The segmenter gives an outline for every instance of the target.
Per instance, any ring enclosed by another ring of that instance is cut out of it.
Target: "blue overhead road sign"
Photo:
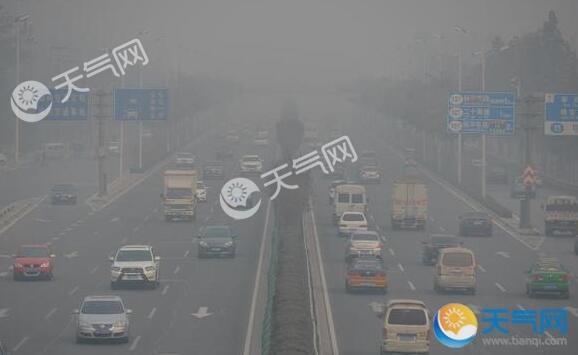
[[[578,94],[557,94],[547,93],[545,96],[545,127],[544,125],[546,135],[578,135]]]
[[[168,118],[168,89],[114,89],[114,120],[134,121],[165,120]]]
[[[515,97],[514,93],[506,92],[450,92],[448,103],[447,128],[450,133],[476,134],[499,135],[513,135],[515,126]]]
[[[72,91],[70,96],[67,102],[62,103],[63,98],[67,95],[67,89],[50,89],[52,98],[46,95],[40,99],[39,107],[44,107],[48,105],[52,102],[52,107],[50,113],[46,116],[45,120],[60,121],[70,121],[87,120],[89,115],[89,92],[84,92]]]

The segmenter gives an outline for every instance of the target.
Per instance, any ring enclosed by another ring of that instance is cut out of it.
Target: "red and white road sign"
[[[526,166],[526,167],[523,172],[522,176],[523,182],[525,185],[530,186],[535,184],[535,171],[532,166]]]

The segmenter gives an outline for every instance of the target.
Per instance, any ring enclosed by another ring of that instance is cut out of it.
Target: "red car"
[[[54,255],[50,253],[50,248],[46,245],[24,245],[19,248],[17,255],[14,256],[13,271],[13,280],[20,280],[30,278],[47,279],[49,280],[53,278]]]

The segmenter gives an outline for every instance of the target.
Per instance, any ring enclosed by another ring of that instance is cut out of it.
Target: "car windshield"
[[[50,252],[46,249],[48,248],[40,247],[35,247],[29,246],[31,247],[21,247],[18,252],[18,257],[48,257]]]
[[[444,254],[442,262],[443,265],[451,267],[467,267],[473,265],[473,259],[471,253],[457,252],[452,252]]]
[[[208,227],[204,230],[203,237],[208,238],[229,238],[231,235],[230,231],[228,227],[222,226],[224,227]]]
[[[172,198],[187,197],[192,195],[192,190],[189,188],[169,188],[166,193],[166,197],[168,198]]]
[[[371,233],[355,233],[351,236],[351,240],[354,241],[378,241],[379,239],[378,235]]]
[[[342,220],[345,221],[365,221],[365,219],[363,215],[362,214],[354,213],[345,213],[344,215],[343,213]]]
[[[354,203],[363,203],[363,194],[352,194],[351,197],[351,202]]]
[[[119,301],[113,301],[100,300],[96,301],[85,301],[82,307],[81,313],[86,314],[120,314],[124,313],[124,309],[122,303]]]
[[[149,250],[120,250],[116,257],[116,262],[129,262],[148,261],[152,261],[152,256]]]
[[[418,326],[427,324],[427,316],[425,311],[420,309],[409,309],[393,308],[389,313],[387,320],[388,324],[397,325],[414,325]]]

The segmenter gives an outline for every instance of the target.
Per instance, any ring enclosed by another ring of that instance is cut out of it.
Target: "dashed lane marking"
[[[5,318],[7,318],[9,316],[10,308],[3,308],[1,309],[0,310],[0,319]]]
[[[189,256],[190,252],[190,250],[187,250],[184,255],[185,258]]]
[[[412,282],[413,281],[407,281],[409,286],[412,291],[414,291],[416,288]]]
[[[56,314],[57,308],[53,308],[52,310],[47,313],[44,317],[45,320],[48,320],[55,312]]]
[[[147,317],[147,319],[152,319],[154,316],[156,312],[157,308],[155,307],[153,307],[153,308],[150,312]]]
[[[129,349],[130,352],[131,350],[131,352],[135,350],[138,345],[139,341],[140,342],[141,337],[140,335],[136,337],[131,345]]]
[[[180,270],[180,266],[176,266],[176,267],[173,272],[173,274],[177,274]]]
[[[171,285],[165,285],[162,291],[161,290],[161,295],[166,295],[167,292],[170,286]]]
[[[477,264],[477,268],[482,272],[486,272],[486,269],[484,268],[479,264]]]
[[[500,251],[499,251],[495,253],[497,254],[495,255],[499,255],[505,258],[510,258],[510,254],[508,252]]]
[[[448,232],[447,231],[443,226],[439,226],[440,231],[444,232]]]
[[[389,253],[393,256],[395,256],[395,253],[393,249],[392,248],[388,248]]]
[[[75,286],[69,293],[69,295],[73,295],[78,291],[79,287],[77,286]]]
[[[95,266],[90,272],[90,274],[95,274],[98,269],[99,269],[99,265]]]
[[[21,339],[12,349],[13,352],[17,352],[29,339],[29,337],[25,337]]]
[[[403,271],[404,273],[404,268],[402,264],[400,263],[398,263],[398,267],[402,273]]]
[[[495,282],[495,285],[500,291],[505,293],[506,291],[506,290],[502,285],[497,282]]]
[[[116,222],[120,220],[120,218],[119,217],[115,217],[111,219],[110,222]]]

